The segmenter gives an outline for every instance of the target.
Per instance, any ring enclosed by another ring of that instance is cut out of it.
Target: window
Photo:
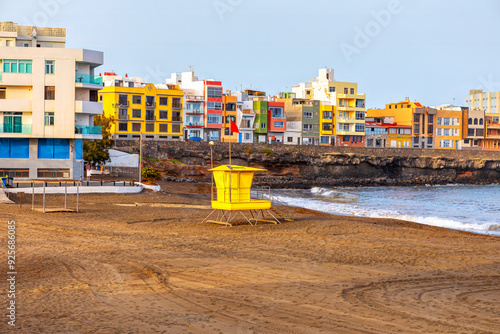
[[[230,129],[229,128],[225,128],[224,133],[226,135],[230,135],[230,130],[229,132]]]
[[[313,130],[313,125],[311,124],[303,124],[303,131],[308,132],[314,131]]]
[[[324,111],[323,116],[324,119],[332,119],[332,112],[330,111]]]
[[[6,99],[6,88],[0,88],[0,99]]]
[[[413,139],[413,143],[418,145],[419,140],[418,137],[414,137]]]
[[[30,60],[3,60],[3,72],[6,73],[32,73],[32,61]]]
[[[118,131],[120,131],[124,132],[128,131],[128,123],[127,123],[122,122],[118,124]]]
[[[404,147],[409,147],[410,145],[409,141],[404,141]]]
[[[208,102],[207,104],[207,108],[210,110],[222,110],[222,103],[220,102]]]
[[[54,112],[45,112],[45,126],[53,126],[54,124]]]
[[[175,109],[182,109],[182,107],[181,98],[172,98],[172,108]]]
[[[332,123],[323,123],[323,131],[331,131],[332,129]]]
[[[354,88],[350,88],[350,94],[355,94],[355,93],[354,90],[355,92]]]
[[[415,124],[414,127],[414,133],[420,133],[420,128],[419,124]]]
[[[38,139],[38,159],[70,159],[70,148],[69,139]]]
[[[428,126],[428,132],[426,132],[430,134],[433,133],[433,126],[434,125],[430,124]]]
[[[37,169],[37,177],[40,178],[70,178],[70,170],[68,169],[63,169],[54,168],[50,169]]]
[[[132,112],[132,117],[135,118],[141,118],[142,116],[142,111],[139,109],[133,109]]]
[[[55,86],[45,86],[45,100],[55,100]]]
[[[364,120],[365,118],[365,112],[363,111],[356,111],[356,120]]]
[[[0,158],[15,159],[29,159],[29,139],[22,139],[4,138],[0,138]]]
[[[151,121],[155,120],[155,114],[154,110],[146,110],[146,115],[145,119]]]
[[[474,125],[478,125],[478,120],[476,117],[474,120]]]
[[[212,124],[221,124],[221,115],[214,115],[208,114],[207,117],[207,123]]]
[[[356,99],[356,108],[365,108],[365,100],[361,99]]]
[[[159,105],[166,106],[168,106],[168,97],[159,97]]]
[[[155,108],[156,106],[155,101],[155,97],[153,96],[146,96],[146,107]]]
[[[166,110],[160,110],[159,113],[159,119],[168,119],[168,111]]]
[[[483,119],[481,119],[483,118],[479,119],[479,125],[483,125],[484,123],[483,124]]]
[[[128,109],[119,109],[119,117],[117,117],[121,120],[128,120]]]
[[[449,147],[453,147],[453,144],[451,140],[441,140],[440,143],[440,147],[444,147],[448,148]]]
[[[284,116],[283,112],[283,108],[281,107],[270,107],[269,109],[273,118],[283,118]]]
[[[348,94],[348,88],[344,88],[344,94]]]
[[[343,142],[348,142],[350,140],[350,136],[346,135],[344,135],[343,138]]]
[[[313,113],[311,112],[304,112],[304,118],[312,119],[313,117]]]
[[[3,168],[5,169],[0,169],[0,177],[4,177],[21,178],[29,178],[29,169],[15,169]]]
[[[321,136],[320,139],[320,143],[324,144],[328,144],[329,142],[329,137],[327,136]]]
[[[484,135],[484,130],[482,129],[476,129],[476,136],[483,137]]]
[[[181,132],[181,128],[180,124],[172,124],[172,133],[179,133]]]
[[[263,129],[267,129],[267,123],[261,123],[261,128]]]
[[[366,139],[366,147],[373,147],[373,139]]]
[[[292,143],[293,141],[293,137],[287,137],[287,141],[288,143]]]
[[[284,128],[284,122],[282,121],[275,121],[274,123],[274,127],[277,128]]]
[[[133,88],[134,86],[134,82],[129,82],[128,85],[128,87]]]
[[[207,92],[207,97],[210,98],[222,98],[222,88],[220,88],[208,87]]]
[[[132,123],[132,131],[135,132],[141,132],[141,123]]]
[[[357,123],[356,125],[355,123],[355,132],[364,132],[365,130],[365,124],[361,124]]]
[[[329,92],[335,92],[335,87],[329,87]]]
[[[128,106],[128,95],[122,94],[121,95],[120,93],[119,98],[118,104],[121,106]]]
[[[54,74],[55,72],[55,61],[53,60],[46,60],[45,63],[45,74]]]
[[[443,136],[450,136],[450,129],[441,129],[443,130],[442,133],[443,131]]]
[[[428,115],[428,123],[433,123],[434,121],[433,122],[434,115]]]
[[[145,128],[145,132],[154,132],[155,130],[155,124],[153,123],[146,123]]]
[[[471,125],[472,125],[473,121],[472,122],[472,118],[469,118],[468,120],[468,124]]]
[[[164,133],[168,133],[168,124],[159,124],[159,132]]]
[[[420,123],[420,115],[418,114],[414,114],[414,122],[418,123],[419,121]]]
[[[432,145],[433,143],[433,138],[432,137],[428,137],[427,139],[427,143],[428,145]]]
[[[475,133],[474,129],[468,129],[468,136],[471,137],[475,135]]]
[[[141,104],[142,102],[142,96],[138,95],[133,95],[132,98],[132,103],[135,104]]]

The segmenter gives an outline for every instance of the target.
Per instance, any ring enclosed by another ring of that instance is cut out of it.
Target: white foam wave
[[[460,222],[455,220],[437,217],[433,216],[427,217],[402,214],[396,211],[380,209],[367,209],[357,205],[338,203],[331,203],[313,199],[282,196],[280,198],[288,204],[292,206],[300,207],[332,214],[351,215],[356,216],[374,218],[386,218],[403,220],[428,225],[466,231],[476,233],[485,234],[500,235],[497,224],[481,224]],[[329,189],[316,188],[314,191],[315,195],[329,192]]]

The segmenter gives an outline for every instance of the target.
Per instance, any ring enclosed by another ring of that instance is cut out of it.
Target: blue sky
[[[20,2],[1,1],[0,21],[13,21],[19,24],[67,28],[67,47],[84,48],[105,51],[105,63],[99,71],[115,71],[121,75],[141,76],[155,83],[161,81],[172,72],[188,71],[191,64],[200,78],[211,78],[222,81],[225,89],[254,88],[274,94],[317,76],[318,68],[335,68],[335,79],[339,81],[358,82],[358,92],[367,94],[367,107],[377,107],[409,97],[426,105],[453,103],[463,105],[465,96],[470,89],[500,90],[500,68],[498,58],[500,51],[500,0],[359,0],[355,1],[321,0],[245,0],[123,1],[29,0]]]

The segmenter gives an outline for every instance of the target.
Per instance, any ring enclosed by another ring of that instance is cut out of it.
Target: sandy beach
[[[295,221],[279,225],[239,226],[227,228],[217,225],[200,223],[209,212],[209,188],[197,184],[161,183],[165,193],[144,192],[136,195],[80,195],[80,213],[44,213],[30,211],[30,205],[0,205],[2,257],[1,281],[6,282],[7,221],[16,220],[17,266],[16,328],[9,326],[4,315],[0,324],[0,332],[14,330],[20,333],[500,333],[500,238],[457,231],[394,220],[333,216],[303,209],[293,209]],[[50,195],[50,206],[64,199],[61,195]],[[2,308],[6,314],[7,298],[2,292]]]

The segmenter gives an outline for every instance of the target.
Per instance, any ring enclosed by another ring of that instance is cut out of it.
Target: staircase
[[[284,202],[278,197],[272,195],[271,198],[271,209],[269,209],[285,221],[294,221],[292,214],[288,205]]]

